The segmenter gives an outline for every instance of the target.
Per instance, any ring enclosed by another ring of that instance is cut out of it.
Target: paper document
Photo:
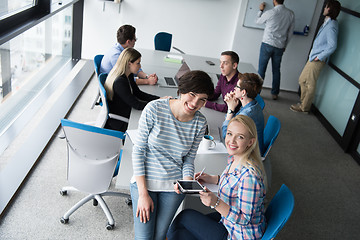
[[[138,134],[138,129],[133,129],[131,130],[126,130],[126,134],[130,139],[132,142],[133,144],[134,142],[135,141]]]
[[[219,186],[215,184],[205,183],[202,185],[205,186],[212,192],[217,193],[218,189]]]

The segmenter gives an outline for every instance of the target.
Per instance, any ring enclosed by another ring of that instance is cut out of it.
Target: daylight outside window
[[[23,11],[28,9],[36,5],[37,1],[38,0],[0,0],[0,20],[4,19],[8,17],[16,14]]]

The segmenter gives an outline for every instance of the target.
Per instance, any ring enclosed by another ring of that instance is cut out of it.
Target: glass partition
[[[357,82],[360,83],[360,47],[359,41],[360,37],[360,31],[354,31],[354,29],[358,29],[360,25],[360,18],[341,12],[338,18],[339,26],[338,42],[338,46],[335,53],[331,57],[331,62]]]
[[[332,125],[341,136],[343,136],[344,132],[357,97],[359,90],[349,82],[343,79],[343,77],[334,70],[327,65],[325,65],[324,69],[323,69],[317,82],[316,94],[315,97],[314,104],[331,125]]]

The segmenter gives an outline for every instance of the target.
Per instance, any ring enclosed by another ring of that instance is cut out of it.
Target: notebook
[[[190,71],[190,69],[186,62],[183,62],[183,63],[176,74],[175,77],[164,77],[165,83],[165,85],[159,85],[162,87],[173,87],[177,88],[178,86],[178,82],[181,76],[182,76],[186,73]]]

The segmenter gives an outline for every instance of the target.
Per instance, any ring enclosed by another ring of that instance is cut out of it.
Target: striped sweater
[[[171,111],[169,103],[169,99],[159,99],[151,102],[145,107],[139,120],[138,131],[138,136],[134,143],[132,156],[134,176],[140,176],[145,175],[148,190],[153,191],[173,191],[173,181],[181,179],[187,176],[194,177],[194,161],[199,144],[204,134],[207,122],[205,116],[198,111],[192,120],[187,122],[181,122],[176,119]]]

